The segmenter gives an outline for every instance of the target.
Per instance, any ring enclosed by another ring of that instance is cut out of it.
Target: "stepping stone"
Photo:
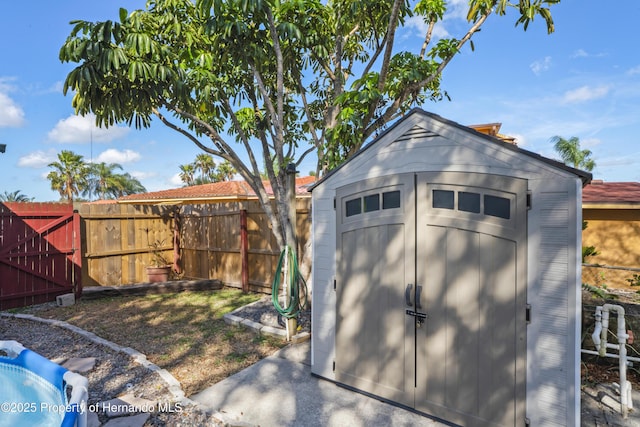
[[[103,425],[103,427],[142,427],[146,422],[150,416],[150,414],[146,413],[130,416],[126,416],[112,419]]]
[[[87,415],[87,427],[100,427],[101,423],[96,412],[88,412]]]
[[[90,357],[86,358],[70,358],[61,365],[71,371],[82,374],[88,372],[93,369],[96,363],[96,357]]]
[[[105,402],[101,402],[99,407],[105,412],[107,416],[111,418],[138,412],[151,412],[155,411],[156,403],[153,401],[136,397],[132,394],[127,394]]]

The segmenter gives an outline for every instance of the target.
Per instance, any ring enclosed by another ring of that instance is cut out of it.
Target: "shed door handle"
[[[405,297],[406,305],[410,307],[412,307],[411,296],[411,290],[413,285],[412,284],[408,284],[405,291]]]
[[[422,308],[421,303],[420,304],[421,298],[422,286],[418,285],[417,287],[416,285],[416,309],[420,309]]]

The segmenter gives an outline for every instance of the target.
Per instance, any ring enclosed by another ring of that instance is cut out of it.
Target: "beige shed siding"
[[[576,389],[579,384],[579,344],[576,312],[572,307],[579,307],[579,293],[575,292],[577,276],[574,265],[578,264],[579,233],[567,226],[581,220],[575,216],[580,214],[579,204],[580,196],[575,183],[542,181],[532,184],[541,190],[533,192],[533,208],[529,215],[530,281],[528,300],[532,307],[532,320],[528,330],[528,373],[527,412],[532,425],[553,426],[568,426],[579,425],[579,408],[574,405]]]
[[[580,232],[574,225],[581,222],[580,199],[581,181],[569,173],[528,156],[501,147],[482,138],[428,117],[413,114],[344,166],[338,174],[329,177],[313,190],[313,311],[314,332],[312,346],[312,373],[335,381],[332,368],[335,355],[335,318],[336,296],[333,286],[336,269],[336,221],[334,203],[337,188],[361,180],[410,172],[472,172],[511,176],[528,180],[533,203],[528,219],[528,277],[527,298],[532,307],[532,321],[527,330],[527,416],[533,425],[579,425],[579,400],[575,397],[579,384],[579,306],[580,302],[579,265]]]
[[[313,331],[312,372],[334,381],[333,362],[335,355],[335,313],[336,299],[333,287],[333,281],[335,274],[335,263],[336,231],[335,213],[333,206],[333,192],[324,187],[316,189],[313,194],[312,217],[313,260],[312,268],[313,280],[312,317]]]

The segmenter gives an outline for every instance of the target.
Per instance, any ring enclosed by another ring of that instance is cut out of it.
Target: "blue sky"
[[[610,181],[640,181],[640,50],[635,29],[640,11],[638,0],[620,0],[604,7],[600,0],[565,0],[552,9],[556,27],[556,33],[547,36],[542,20],[537,19],[525,33],[521,27],[514,28],[515,15],[504,17],[492,16],[474,39],[475,52],[466,47],[444,72],[443,85],[453,100],[424,104],[424,109],[465,125],[498,122],[502,123],[501,132],[517,137],[520,146],[549,157],[556,157],[549,139],[556,135],[579,138],[583,147],[592,150],[597,164],[593,177]],[[45,177],[50,170],[47,166],[61,150],[72,150],[90,160],[120,163],[125,170],[138,178],[149,191],[178,187],[179,165],[191,162],[200,151],[188,141],[156,121],[151,129],[141,131],[121,126],[108,129],[92,129],[92,121],[74,116],[70,96],[62,96],[62,82],[74,65],[59,63],[58,52],[71,29],[69,22],[74,19],[95,20],[116,19],[120,6],[129,10],[144,7],[143,0],[64,1],[6,2],[0,18],[0,143],[7,144],[7,152],[0,155],[0,194],[18,190],[37,201],[58,200],[58,194],[52,191]],[[422,43],[421,22],[411,20],[399,36],[397,45],[411,47]],[[454,10],[437,30],[439,35],[457,36],[463,22]],[[298,169],[305,173],[315,168],[310,162]],[[466,0],[452,2],[464,6]]]

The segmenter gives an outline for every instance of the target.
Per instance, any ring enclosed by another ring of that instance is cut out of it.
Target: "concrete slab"
[[[584,386],[581,395],[581,425],[587,427],[613,426],[640,427],[640,412],[637,408],[640,403],[640,391],[636,390],[632,390],[632,398],[634,410],[630,411],[626,420],[622,417],[620,409],[620,397],[617,391],[616,384],[598,384],[594,386]]]
[[[275,354],[191,397],[195,401],[210,412],[222,414],[229,424],[239,423],[264,426],[294,426],[317,427],[345,426],[362,427],[376,425],[415,426],[440,426],[444,425],[423,416],[340,387],[331,382],[310,375],[309,354],[310,343],[306,343],[290,346]]]

